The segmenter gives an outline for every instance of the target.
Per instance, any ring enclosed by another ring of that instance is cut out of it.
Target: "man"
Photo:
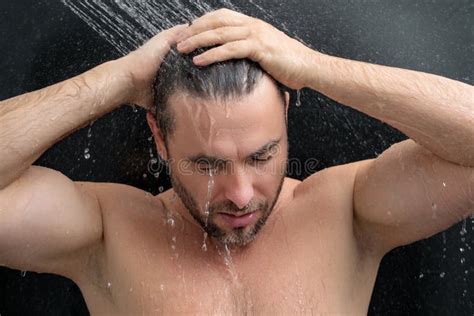
[[[474,118],[471,86],[434,75],[340,59],[313,51],[263,22],[229,10],[219,10],[199,18],[189,27],[181,26],[162,32],[140,49],[118,60],[106,63],[79,76],[45,89],[4,101],[0,105],[0,264],[18,269],[60,274],[74,280],[81,289],[91,314],[285,314],[366,314],[380,259],[391,249],[430,236],[473,214]],[[116,108],[122,103],[135,103],[153,111],[146,115],[160,155],[168,163],[173,189],[156,196],[128,186],[116,184],[73,182],[56,171],[31,165],[49,146],[88,122]],[[411,139],[394,145],[377,158],[322,170],[301,182],[284,177],[288,146],[286,128],[288,98],[276,81],[294,89],[308,87],[387,123],[407,134]],[[179,52],[187,54],[200,47],[214,47],[188,56],[168,55],[155,83],[156,112],[150,87],[163,59],[175,43]],[[236,61],[232,59],[248,59],[259,64],[264,73],[250,61]]]

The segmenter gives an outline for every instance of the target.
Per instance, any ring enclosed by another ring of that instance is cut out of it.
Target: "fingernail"
[[[193,58],[193,62],[196,64],[203,62],[203,58],[200,56],[196,56]]]

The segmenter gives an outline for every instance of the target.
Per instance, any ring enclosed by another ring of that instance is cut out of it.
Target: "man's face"
[[[288,146],[284,103],[273,81],[265,75],[251,94],[226,103],[194,98],[181,94],[175,94],[169,101],[176,119],[176,129],[172,136],[168,138],[168,154],[172,185],[176,193],[195,220],[213,238],[223,243],[236,246],[243,246],[252,241],[271,213],[279,195],[285,177]]]

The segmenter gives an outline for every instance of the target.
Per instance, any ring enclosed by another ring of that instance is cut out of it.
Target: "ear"
[[[168,160],[168,156],[163,136],[160,130],[158,129],[154,115],[149,111],[148,110],[146,117],[149,126],[152,132],[155,142],[158,153],[163,160]]]

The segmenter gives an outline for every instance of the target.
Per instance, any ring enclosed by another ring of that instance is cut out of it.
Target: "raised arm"
[[[134,103],[147,108],[152,104],[151,84],[163,57],[168,51],[176,35],[183,27],[178,27],[162,32],[138,50],[120,59],[103,64],[81,75],[49,87],[4,101],[0,103],[0,175],[0,265],[18,269],[67,274],[67,269],[73,269],[71,263],[82,259],[80,255],[99,243],[102,237],[102,222],[100,204],[100,199],[96,194],[97,184],[72,181],[58,171],[31,165],[37,158],[52,145],[64,137],[93,120],[113,110],[124,103]]]
[[[277,80],[294,89],[309,87],[322,93],[337,101],[387,123],[408,135],[411,139],[394,145],[376,159],[351,164],[354,186],[353,206],[355,227],[359,230],[359,235],[379,241],[379,249],[383,251],[432,235],[474,213],[474,88],[469,85],[443,77],[420,72],[353,61],[322,54],[307,47],[266,23],[239,13],[223,9],[209,14],[196,20],[183,34],[179,40],[178,49],[186,53],[200,47],[222,44],[194,58],[194,62],[200,66],[233,58],[249,58],[257,62]]]

